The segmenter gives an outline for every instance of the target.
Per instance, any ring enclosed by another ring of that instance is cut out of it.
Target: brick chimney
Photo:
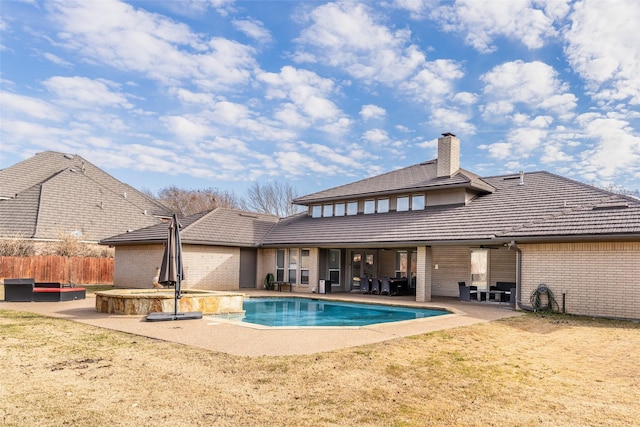
[[[460,141],[453,133],[444,133],[438,140],[437,174],[437,177],[450,177],[456,173],[459,169],[460,151]]]

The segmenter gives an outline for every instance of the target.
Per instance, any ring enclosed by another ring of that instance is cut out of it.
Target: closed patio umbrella
[[[162,285],[175,287],[177,299],[181,297],[181,282],[184,278],[184,273],[182,255],[182,248],[180,234],[180,224],[175,213],[168,227],[168,235],[164,250],[158,281]]]
[[[168,227],[168,235],[163,254],[158,281],[161,284],[174,287],[174,313],[151,313],[145,318],[149,321],[174,320],[195,319],[203,318],[201,312],[178,313],[178,302],[181,297],[181,283],[184,278],[184,274],[182,248],[180,234],[180,224],[175,213]]]

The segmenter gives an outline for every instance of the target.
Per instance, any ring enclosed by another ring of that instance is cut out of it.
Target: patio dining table
[[[510,294],[510,292],[499,290],[478,289],[479,299],[479,301],[490,301],[491,297],[492,294],[493,296],[493,300],[497,302],[501,302],[502,300],[502,295],[505,294]]]

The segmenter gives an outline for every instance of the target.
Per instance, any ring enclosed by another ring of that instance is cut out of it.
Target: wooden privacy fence
[[[5,256],[0,258],[0,279],[9,278],[34,278],[38,282],[59,282],[65,284],[71,283],[76,284],[113,284],[114,258],[78,257],[49,256],[14,257]]]

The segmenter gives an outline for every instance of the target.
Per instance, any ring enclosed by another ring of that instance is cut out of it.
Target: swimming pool
[[[447,310],[439,310],[357,303],[353,303],[294,297],[295,298],[249,298],[244,301],[243,308],[246,312],[243,322],[269,326],[363,326],[372,324],[394,322],[450,314]]]

